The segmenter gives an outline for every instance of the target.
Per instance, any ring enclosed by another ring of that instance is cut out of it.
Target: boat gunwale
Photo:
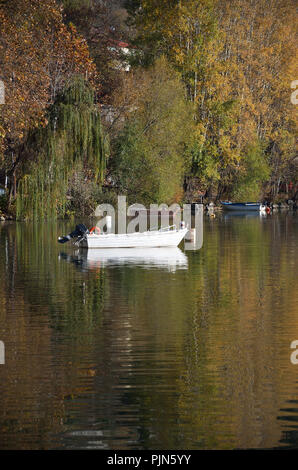
[[[137,237],[144,236],[148,237],[152,236],[164,236],[182,234],[183,232],[187,233],[188,229],[189,228],[178,229],[180,230],[156,231],[135,232],[131,233],[119,233],[121,234],[111,233],[102,232],[99,234],[94,233],[88,234],[86,236],[87,238],[91,237],[92,239],[95,238],[99,238],[103,237],[110,238],[114,238]]]

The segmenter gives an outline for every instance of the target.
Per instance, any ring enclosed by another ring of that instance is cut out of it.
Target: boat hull
[[[179,230],[163,231],[140,232],[124,234],[91,234],[87,235],[81,246],[89,248],[103,249],[108,248],[143,248],[166,247],[177,247],[185,236],[188,230],[187,228]]]
[[[224,203],[222,202],[221,204],[224,210],[242,212],[242,211],[246,212],[257,211],[262,211],[266,208],[260,203]]]

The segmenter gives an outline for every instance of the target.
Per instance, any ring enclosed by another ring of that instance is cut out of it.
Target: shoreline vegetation
[[[288,211],[292,212],[297,210],[298,206],[297,201],[289,200],[285,200],[277,203],[273,203],[267,204],[270,208],[271,213],[287,212]],[[222,205],[218,202],[214,203],[213,201],[206,202],[202,203],[203,209],[204,213],[209,216],[214,216],[214,213],[219,212],[224,212]],[[14,214],[6,212],[2,212],[0,209],[0,222],[11,221],[26,221],[26,219],[17,219]],[[92,220],[93,219],[99,219],[92,211],[90,214],[85,215],[85,218]],[[75,213],[70,216],[71,218],[78,217],[80,214]],[[61,217],[62,221],[67,217]],[[200,205],[201,203],[196,203]]]
[[[297,35],[294,0],[201,0],[173,0],[166,2],[151,0],[16,0],[0,2],[1,39],[0,44],[0,79],[5,91],[5,101],[0,106],[0,220],[23,220],[90,216],[98,204],[115,202],[118,194],[126,195],[129,203],[158,204],[213,202],[217,208],[220,200],[246,201],[266,201],[276,208],[296,209],[298,190],[297,121],[297,106],[291,102],[291,84],[295,78],[297,59]]]

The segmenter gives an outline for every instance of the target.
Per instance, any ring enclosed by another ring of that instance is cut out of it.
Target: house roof
[[[109,37],[109,42],[112,46],[120,48],[134,49],[134,47],[128,43],[123,41],[117,40],[110,38]]]

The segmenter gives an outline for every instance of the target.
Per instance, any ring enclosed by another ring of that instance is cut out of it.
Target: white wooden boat
[[[188,228],[185,227],[185,223],[181,222],[179,230],[176,225],[165,227],[157,230],[142,232],[138,232],[119,234],[101,232],[95,226],[89,231],[85,225],[81,224],[77,225],[74,231],[69,234],[69,235],[57,238],[59,243],[65,243],[72,239],[76,239],[75,245],[82,247],[99,249],[116,248],[144,248],[167,247],[177,247],[188,232]]]
[[[78,241],[79,246],[83,247],[100,249],[107,248],[135,248],[137,247],[142,248],[165,247],[177,247],[189,230],[186,228],[177,229],[173,226],[167,228],[153,231],[139,232],[121,234],[105,233],[96,234],[96,233],[87,234]]]

